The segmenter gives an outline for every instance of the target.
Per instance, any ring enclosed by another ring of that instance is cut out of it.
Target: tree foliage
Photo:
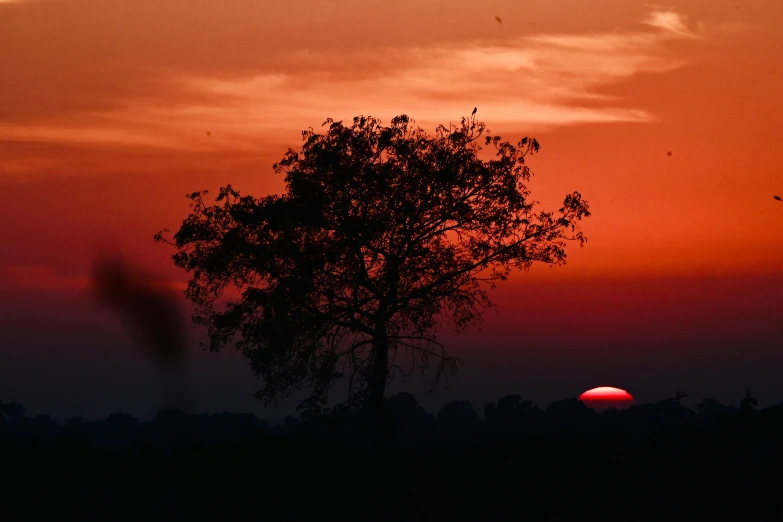
[[[434,383],[460,363],[437,338],[446,324],[458,331],[481,320],[482,311],[493,304],[486,291],[507,278],[513,269],[528,269],[533,263],[564,264],[566,240],[586,241],[576,224],[591,213],[578,191],[567,195],[558,212],[539,211],[526,186],[532,175],[524,160],[540,150],[537,140],[525,137],[515,145],[490,134],[474,115],[449,128],[442,125],[430,136],[403,114],[384,127],[376,117],[356,117],[351,126],[327,118],[323,133],[305,130],[300,152],[290,149],[274,169],[285,176],[286,193],[258,198],[241,194],[229,185],[221,188],[213,206],[205,203],[206,190],[190,194],[192,212],[169,242],[159,232],[155,239],[175,245],[174,264],[193,274],[185,294],[197,307],[192,320],[208,329],[210,350],[217,351],[233,340],[265,384],[258,397],[267,401],[282,399],[301,388],[311,387],[318,396],[326,393],[340,376],[348,378],[351,399],[382,400],[386,383],[398,369],[408,375],[417,370]],[[221,299],[227,287],[237,287],[240,299]],[[481,144],[494,148],[494,158],[480,158]]]

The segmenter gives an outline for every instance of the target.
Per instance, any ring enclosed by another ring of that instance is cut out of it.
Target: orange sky
[[[430,130],[439,122],[456,121],[475,106],[490,129],[512,138],[530,134],[542,141],[542,153],[532,160],[534,195],[551,207],[569,190],[580,190],[593,206],[595,216],[585,224],[590,247],[573,253],[568,273],[779,272],[783,258],[783,207],[770,197],[783,192],[780,112],[783,108],[783,46],[777,34],[783,8],[777,0],[745,2],[694,1],[656,7],[639,2],[519,2],[407,1],[384,4],[344,1],[278,3],[255,1],[15,0],[0,5],[0,182],[8,199],[18,199],[17,190],[39,192],[40,216],[30,221],[31,202],[21,206],[3,200],[16,230],[4,230],[0,239],[14,251],[4,264],[54,266],[70,255],[57,248],[56,257],[37,250],[30,234],[47,232],[83,250],[88,230],[112,235],[147,225],[126,247],[133,251],[155,248],[143,238],[165,226],[173,227],[188,210],[183,193],[228,182],[257,194],[283,188],[270,166],[290,146],[298,146],[302,128],[319,125],[326,117],[346,118],[370,113],[386,120],[404,111]],[[116,194],[95,188],[114,179]],[[61,183],[54,195],[41,186]]]
[[[356,0],[0,0],[0,202],[4,225],[0,231],[0,282],[14,295],[25,290],[74,291],[83,286],[96,245],[109,241],[148,266],[176,279],[185,279],[169,262],[170,250],[152,243],[152,235],[163,227],[175,229],[188,210],[185,193],[229,183],[255,195],[283,189],[271,166],[290,147],[299,147],[302,128],[319,126],[325,118],[348,119],[361,113],[385,120],[405,112],[427,130],[469,114],[474,105],[491,130],[513,140],[528,134],[542,142],[541,153],[531,159],[533,195],[546,207],[555,207],[566,193],[578,189],[590,203],[593,216],[583,225],[589,241],[585,248],[571,247],[568,266],[513,278],[501,296],[512,296],[528,277],[560,280],[714,275],[758,277],[783,273],[783,205],[771,197],[783,193],[783,38],[783,3],[778,0],[693,0],[658,4],[612,0],[527,0],[523,1],[411,0],[372,2]]]

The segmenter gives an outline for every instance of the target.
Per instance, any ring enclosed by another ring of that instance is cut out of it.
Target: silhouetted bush
[[[366,418],[339,406],[302,421],[292,416],[276,427],[247,414],[186,415],[178,410],[162,410],[152,422],[141,422],[129,415],[114,414],[99,422],[83,422],[78,417],[61,426],[45,415],[6,422],[0,447],[0,467],[4,480],[4,516],[29,519],[54,513],[92,520],[219,518],[286,520],[510,520],[780,520],[778,471],[783,463],[783,409],[780,405],[744,411],[704,399],[694,413],[676,410],[669,401],[598,413],[573,400],[558,401],[543,410],[518,396],[510,395],[485,408],[486,418],[481,420],[469,402],[455,401],[443,406],[436,416],[425,411],[411,394],[398,394],[386,400],[397,446],[393,463],[380,457]]]

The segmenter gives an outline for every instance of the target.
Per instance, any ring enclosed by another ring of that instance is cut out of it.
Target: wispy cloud
[[[423,125],[452,122],[478,105],[481,118],[493,126],[541,127],[597,123],[654,121],[655,116],[634,102],[608,94],[614,84],[640,73],[663,73],[684,66],[685,60],[667,54],[665,44],[673,38],[692,39],[697,35],[688,28],[685,18],[673,11],[656,11],[645,21],[654,30],[573,34],[544,34],[512,38],[499,42],[478,41],[402,48],[377,48],[361,51],[341,49],[319,52],[308,49],[281,51],[281,59],[255,73],[212,75],[204,72],[168,71],[159,82],[159,99],[129,98],[104,111],[92,111],[79,115],[78,124],[64,125],[41,121],[38,125],[0,122],[0,139],[119,144],[180,149],[228,148],[254,150],[277,135],[317,125],[328,116],[345,120],[362,113],[387,119],[406,112]]]
[[[663,30],[678,36],[688,38],[699,38],[699,36],[690,30],[687,25],[687,18],[683,15],[674,11],[654,11],[644,23]]]

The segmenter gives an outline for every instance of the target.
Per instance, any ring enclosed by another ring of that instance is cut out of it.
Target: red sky
[[[501,309],[470,341],[489,346],[482,355],[463,349],[481,365],[510,359],[506,389],[535,374],[530,365],[551,368],[549,382],[517,387],[544,400],[577,395],[591,386],[610,385],[652,397],[674,394],[667,386],[695,387],[731,401],[753,380],[783,401],[783,388],[764,381],[769,360],[778,356],[783,275],[783,204],[771,198],[783,193],[781,112],[783,108],[783,4],[776,0],[696,0],[657,4],[612,0],[531,0],[525,1],[401,0],[397,2],[216,0],[0,0],[0,203],[4,226],[0,230],[1,323],[8,340],[1,346],[0,397],[12,396],[45,411],[57,393],[33,393],[31,382],[55,378],[29,361],[59,356],[75,375],[87,375],[88,359],[106,357],[90,325],[100,320],[134,360],[120,329],[86,300],[82,291],[95,248],[110,242],[145,266],[180,282],[185,280],[168,259],[171,252],[150,239],[161,227],[175,229],[188,212],[186,193],[229,183],[256,196],[284,188],[270,167],[288,148],[300,145],[302,128],[319,126],[325,118],[348,119],[359,114],[389,118],[404,112],[427,130],[467,115],[475,105],[490,129],[510,139],[534,135],[543,146],[531,162],[533,195],[546,207],[555,207],[569,191],[580,190],[595,214],[584,225],[588,246],[571,248],[568,266],[522,273],[496,292]],[[736,387],[703,365],[756,356]],[[670,368],[664,386],[636,366]],[[88,410],[87,398],[50,406],[64,412]],[[241,361],[232,359],[231,371],[255,385]],[[525,323],[524,316],[551,313],[551,323]],[[684,355],[698,361],[691,372],[673,363]],[[95,344],[96,354],[85,356],[85,344]]]

